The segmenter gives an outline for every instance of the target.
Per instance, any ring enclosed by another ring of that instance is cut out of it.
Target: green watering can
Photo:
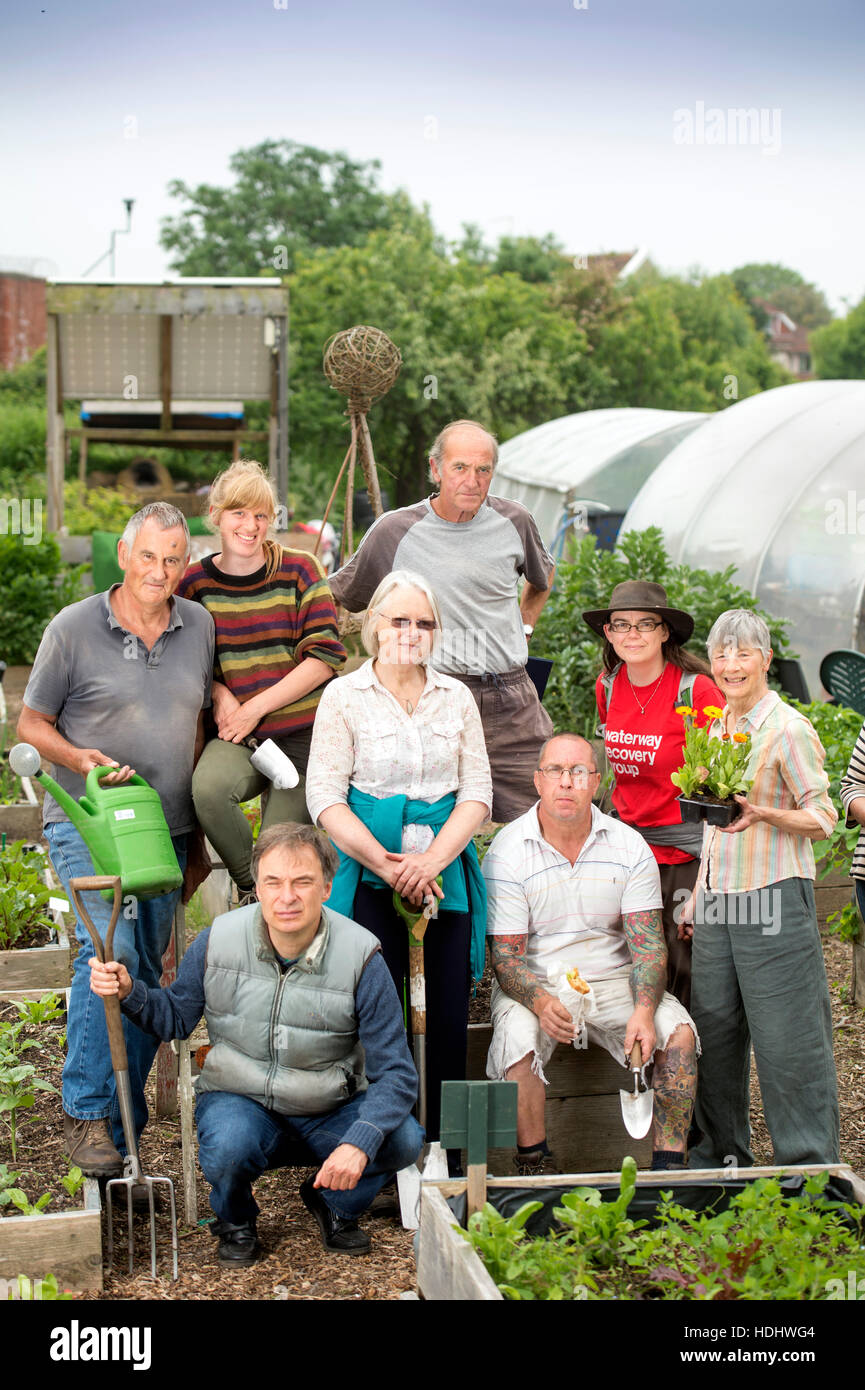
[[[90,853],[96,874],[120,878],[123,892],[144,900],[174,890],[182,884],[183,875],[178,863],[158,793],[137,773],[121,785],[103,787],[100,780],[117,770],[107,766],[95,766],[87,775],[84,796],[77,802],[47,774],[41,771],[40,755],[32,745],[24,743],[13,746],[7,758],[15,775],[38,779],[51,793],[82,837]],[[101,895],[111,902],[114,893],[105,889]]]

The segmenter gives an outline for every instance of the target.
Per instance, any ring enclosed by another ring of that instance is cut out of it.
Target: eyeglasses
[[[409,630],[413,624],[420,633],[431,633],[437,631],[437,625],[434,619],[414,619],[402,616],[391,616],[383,613],[379,615],[393,628],[402,631]]]
[[[552,765],[537,769],[547,780],[559,780],[567,773],[574,782],[583,781],[589,777],[597,774],[597,770],[580,765],[566,766]]]
[[[608,624],[610,630],[618,635],[624,635],[629,633],[632,628],[641,633],[650,633],[663,624],[659,621],[651,619],[642,619],[635,623],[630,623],[624,620],[616,620]]]

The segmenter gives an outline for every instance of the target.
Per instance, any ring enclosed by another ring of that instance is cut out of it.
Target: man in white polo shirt
[[[635,1041],[640,1042],[644,1067],[654,1058],[653,1170],[683,1167],[696,1087],[697,1032],[686,1010],[665,988],[667,954],[661,922],[661,897],[657,864],[642,837],[628,826],[599,812],[591,803],[600,781],[591,744],[574,734],[560,734],[543,745],[534,781],[540,802],[497,834],[482,864],[488,892],[488,931],[495,977],[492,1000],[493,1037],[486,1066],[489,1078],[515,1080],[519,1085],[516,1169],[523,1176],[559,1171],[547,1146],[544,1113],[545,1066],[558,1043],[572,1043],[576,1034],[570,1013],[545,986],[554,967],[577,968],[593,988],[597,1010],[587,1022],[588,1039],[606,1048],[624,1068]]]

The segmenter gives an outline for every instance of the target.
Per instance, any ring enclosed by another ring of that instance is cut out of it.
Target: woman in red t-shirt
[[[608,609],[583,612],[583,618],[604,640],[603,669],[595,687],[607,758],[614,774],[612,800],[617,816],[641,832],[648,841],[659,866],[663,903],[662,915],[668,951],[668,988],[687,1009],[690,995],[691,942],[679,939],[675,911],[690,895],[696,881],[703,827],[682,825],[676,789],[669,776],[681,766],[685,724],[675,710],[682,703],[695,707],[701,715],[705,706],[724,707],[724,698],[709,676],[707,663],[683,649],[693,631],[694,621],[686,612],[668,607],[665,590],[658,584],[635,580],[616,585]]]

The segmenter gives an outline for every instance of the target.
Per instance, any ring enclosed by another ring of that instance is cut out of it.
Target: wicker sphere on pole
[[[333,387],[348,398],[349,409],[352,414],[365,414],[374,402],[382,397],[391,389],[400,372],[402,361],[400,351],[383,331],[371,326],[360,325],[335,333],[324,346],[323,371]]]

